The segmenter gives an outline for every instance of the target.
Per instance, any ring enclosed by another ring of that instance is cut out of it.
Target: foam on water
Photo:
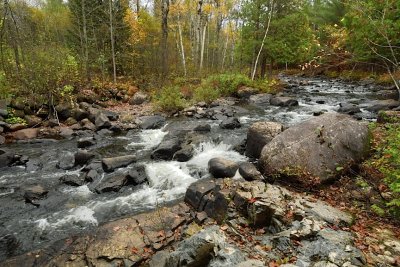
[[[152,130],[142,130],[139,134],[140,141],[138,142],[133,142],[129,144],[128,143],[128,148],[143,147],[143,149],[147,150],[155,147],[160,144],[164,137],[164,136],[168,134],[168,132],[164,131],[161,129],[156,129]]]
[[[92,195],[93,193],[86,184],[81,186],[75,187],[67,187],[63,189],[63,192],[67,194],[70,194],[74,196],[84,197],[88,197]]]

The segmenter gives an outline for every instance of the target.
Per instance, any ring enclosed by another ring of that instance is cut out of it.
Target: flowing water
[[[163,129],[153,130],[135,130],[119,136],[104,135],[97,137],[97,144],[90,150],[98,154],[99,158],[133,154],[137,155],[139,163],[144,164],[149,183],[139,187],[125,187],[119,192],[98,194],[91,191],[96,184],[100,183],[104,176],[88,185],[73,187],[59,183],[59,178],[68,173],[79,173],[80,169],[65,171],[56,168],[59,157],[67,151],[77,152],[76,139],[56,141],[46,140],[35,143],[16,143],[2,147],[16,154],[28,156],[31,161],[45,162],[41,168],[12,167],[0,169],[0,238],[13,236],[15,250],[16,254],[44,246],[56,240],[95,229],[98,225],[115,219],[134,214],[176,201],[182,198],[188,186],[195,181],[207,176],[207,162],[214,157],[222,157],[237,161],[245,161],[246,157],[233,150],[234,146],[240,144],[245,137],[249,125],[255,121],[266,120],[278,121],[288,126],[294,125],[313,116],[314,112],[324,111],[337,112],[339,102],[356,103],[360,105],[362,112],[358,117],[372,121],[376,116],[364,109],[375,97],[374,86],[345,83],[335,80],[313,79],[299,85],[303,80],[302,78],[283,78],[293,86],[285,91],[285,95],[294,96],[301,104],[296,107],[279,107],[244,104],[239,107],[237,115],[243,127],[235,130],[223,130],[218,127],[219,121],[191,119],[187,118],[171,119]],[[152,161],[149,154],[163,139],[168,133],[176,129],[191,129],[200,123],[212,125],[211,132],[206,134],[206,138],[197,144],[193,158],[189,162],[165,161]],[[25,188],[37,184],[42,185],[49,190],[48,197],[40,202],[40,207],[25,203],[23,196]],[[125,168],[116,171],[125,172]]]

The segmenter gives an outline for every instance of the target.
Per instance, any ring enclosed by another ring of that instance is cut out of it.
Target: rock
[[[234,129],[242,127],[238,119],[234,117],[232,117],[223,121],[219,124],[220,128],[225,129]]]
[[[193,130],[193,131],[198,132],[210,132],[211,130],[211,126],[208,124],[203,124],[196,126]]]
[[[305,204],[307,213],[312,214],[325,221],[331,224],[331,225],[342,226],[351,226],[354,220],[352,216],[349,214],[333,207],[328,205],[325,203],[321,201],[316,201],[318,202],[306,202]]]
[[[36,185],[25,189],[24,196],[25,202],[33,204],[36,206],[40,206],[37,204],[35,204],[35,201],[38,200],[45,198],[47,196],[48,192],[43,186],[40,185]]]
[[[190,160],[193,156],[194,150],[192,146],[190,145],[185,145],[187,146],[183,146],[183,148],[179,150],[174,154],[173,159],[174,160],[181,162],[186,162]]]
[[[57,112],[58,118],[61,120],[65,120],[71,117],[71,108],[72,108],[70,104],[66,103],[61,103],[63,104],[58,104],[55,108]]]
[[[28,115],[24,117],[24,118],[26,122],[28,127],[33,127],[38,126],[42,123],[42,119],[41,118],[34,115]]]
[[[254,164],[247,162],[243,162],[239,164],[239,172],[242,177],[246,180],[249,181],[258,180],[262,180],[263,178],[261,173],[259,172]]]
[[[164,126],[165,122],[166,122],[164,117],[156,115],[157,116],[145,116],[139,117],[136,121],[136,122],[142,130],[143,129],[158,129]]]
[[[66,138],[70,138],[73,134],[74,133],[73,130],[67,127],[61,127],[60,130],[59,135],[62,137]]]
[[[235,176],[236,172],[237,171],[239,167],[237,163],[236,162],[221,158],[212,158],[208,163],[208,167],[209,171],[213,176],[215,178],[227,178]]]
[[[26,115],[24,111],[25,110],[14,109],[13,112],[13,114],[15,117],[24,118],[25,114]]]
[[[136,156],[134,155],[125,155],[127,156],[122,156],[110,158],[105,158],[102,160],[102,164],[103,168],[106,172],[111,172],[118,168],[124,167],[129,165],[135,162],[136,160]]]
[[[203,211],[204,207],[206,203],[205,198],[206,195],[211,192],[215,189],[217,185],[215,180],[213,179],[202,179],[190,185],[186,192],[184,201],[190,205],[196,210],[199,211]]]
[[[75,154],[75,165],[79,165],[81,166],[87,164],[88,162],[89,161],[95,157],[95,154],[93,153],[91,153],[85,150],[78,150]]]
[[[16,123],[18,124],[10,124],[8,128],[9,131],[14,132],[25,129],[28,127],[24,124]]]
[[[57,167],[61,169],[66,170],[72,169],[75,165],[75,157],[74,153],[73,153],[69,151],[64,151],[64,152],[61,156],[57,165]]]
[[[297,100],[293,98],[289,97],[274,97],[270,100],[270,104],[276,106],[290,107],[294,106],[298,106],[299,104]]]
[[[347,115],[332,113],[326,113],[326,114],[316,117],[292,127],[277,136],[263,148],[259,162],[260,169],[265,176],[288,175],[293,178],[297,178],[306,183],[311,182],[314,178],[318,177],[321,182],[334,178],[351,165],[359,162],[368,154],[370,146],[370,135],[367,125],[361,123],[356,121]],[[310,175],[303,175],[305,173]]]
[[[0,135],[0,145],[4,144],[6,140],[5,137]],[[0,128],[1,128],[1,127],[0,126]]]
[[[400,111],[380,111],[378,114],[377,122],[380,123],[399,123],[400,121]]]
[[[242,87],[241,86],[237,92],[238,97],[244,99],[248,99],[253,95],[254,95],[258,94],[259,90],[255,88],[243,86]]]
[[[18,251],[20,244],[17,238],[12,234],[8,234],[0,236],[0,261],[3,261],[3,259],[6,259],[11,257],[15,255],[16,253],[14,252]],[[7,264],[4,265],[7,266]],[[17,263],[16,266],[18,265]]]
[[[76,108],[71,111],[71,117],[77,121],[80,121],[84,119],[89,118],[89,112],[86,111],[86,110],[78,108]]]
[[[100,177],[100,175],[97,170],[93,169],[92,169],[90,170],[89,170],[85,177],[85,181],[90,182],[92,182],[96,180]]]
[[[378,100],[373,102],[371,106],[366,108],[368,111],[373,112],[378,112],[382,110],[390,110],[396,108],[400,106],[400,101],[390,99],[388,100]]]
[[[8,164],[11,164],[13,159],[13,155],[10,153],[4,150],[1,150],[0,148],[0,168],[6,167],[10,165]]]
[[[117,192],[124,186],[128,183],[128,179],[127,175],[123,174],[116,174],[116,175],[105,177],[101,182],[101,183],[96,186],[95,191],[98,193],[113,192]]]
[[[27,129],[19,130],[13,133],[13,135],[14,139],[19,140],[24,140],[37,138],[37,137],[39,133],[39,129],[35,128],[31,128]]]
[[[60,124],[58,120],[56,119],[50,119],[44,122],[44,124],[45,126],[53,128],[54,127],[60,126]]]
[[[325,100],[317,100],[316,103],[319,104],[325,104]]]
[[[148,99],[149,98],[147,94],[143,92],[140,91],[136,93],[135,94],[131,99],[129,102],[132,105],[140,105],[146,102]]]
[[[66,184],[66,185],[75,186],[80,186],[84,184],[85,183],[85,179],[81,175],[75,174],[66,174],[60,178],[60,182]]]
[[[228,190],[214,190],[216,191],[211,194],[205,199],[207,200],[204,207],[204,210],[208,216],[216,220],[216,222],[220,224],[224,222],[227,218],[229,203],[231,202],[230,195],[230,191]]]
[[[148,178],[145,169],[146,168],[142,165],[140,165],[133,169],[128,172],[127,177],[132,185],[139,185],[144,183],[148,181]]]
[[[103,113],[99,113],[96,117],[95,121],[95,125],[97,129],[98,130],[102,129],[109,128],[111,127],[111,123],[108,117]]]
[[[96,130],[96,126],[88,119],[83,119],[80,123],[82,127],[82,129],[87,130],[95,131]]]
[[[119,114],[115,112],[108,110],[102,110],[101,113],[102,113],[111,121],[117,121],[119,118]]]
[[[181,149],[181,142],[179,138],[169,138],[167,139],[162,141],[156,149],[152,152],[151,157],[152,159],[171,160],[176,152]]]
[[[95,145],[96,143],[95,139],[92,137],[83,137],[77,140],[77,147],[80,148],[85,148]]]
[[[247,135],[246,156],[253,158],[259,158],[259,157],[264,146],[269,143],[272,139],[283,131],[283,125],[275,122],[257,122],[252,124],[249,129]]]
[[[271,100],[272,96],[271,94],[257,94],[249,97],[249,102],[258,105],[269,105]]]
[[[4,109],[0,109],[0,116],[4,118],[6,118],[8,115],[8,111]]]
[[[353,115],[362,111],[360,109],[357,105],[345,103],[340,103],[340,107],[338,111],[338,112],[343,113],[350,115]]]

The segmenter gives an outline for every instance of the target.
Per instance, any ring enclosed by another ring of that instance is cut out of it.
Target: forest
[[[400,0],[0,0],[0,266],[149,267],[201,266],[218,267],[305,267],[400,266]]]

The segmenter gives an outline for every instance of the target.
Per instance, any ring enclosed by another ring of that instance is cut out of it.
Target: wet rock
[[[0,236],[0,261],[1,261],[14,255],[17,250],[19,246],[19,242],[15,236],[11,234],[5,234],[7,235]]]
[[[262,180],[263,178],[261,173],[259,172],[254,164],[247,162],[243,162],[239,164],[239,172],[242,177],[246,180],[249,181],[258,180]]]
[[[95,145],[96,143],[95,139],[92,137],[84,137],[77,140],[77,147],[80,148],[85,148]]]
[[[185,197],[185,202],[192,206],[195,210],[202,211],[204,208],[205,202],[205,196],[216,188],[217,185],[215,180],[213,179],[203,179],[205,180],[200,180],[190,185],[186,192]]]
[[[75,187],[83,185],[85,183],[85,179],[82,175],[76,174],[66,174],[60,178],[60,182],[70,186],[75,186]]]
[[[74,153],[68,151],[64,151],[61,155],[61,156],[57,165],[57,167],[61,169],[66,170],[72,169],[75,165],[75,157]]]
[[[34,185],[36,186],[33,186],[26,188],[24,192],[24,196],[25,202],[33,204],[36,206],[40,206],[34,202],[36,201],[44,198],[47,196],[48,192],[43,186],[39,185]]]
[[[319,104],[325,104],[325,100],[317,100],[316,103]]]
[[[278,106],[288,107],[297,106],[299,105],[298,101],[296,99],[289,97],[273,97],[272,99],[271,97],[270,103],[271,105]]]
[[[27,129],[19,130],[13,133],[13,135],[14,139],[19,140],[24,140],[37,138],[37,137],[39,133],[39,129],[35,128],[31,128]]]
[[[227,178],[235,176],[236,172],[237,171],[239,167],[237,163],[223,158],[212,158],[208,163],[208,167],[209,171],[213,176],[215,178]]]
[[[272,122],[257,122],[252,124],[249,129],[247,135],[246,156],[253,158],[259,158],[259,157],[264,146],[269,143],[272,139],[283,131],[283,127],[280,123]]]
[[[258,95],[253,95],[249,97],[249,102],[258,105],[269,105],[271,100],[272,96],[271,94],[256,94]]]
[[[129,102],[132,105],[140,105],[146,102],[148,99],[149,98],[147,94],[143,92],[140,91],[136,93],[135,94],[131,99]]]
[[[211,126],[208,124],[203,124],[196,126],[193,130],[193,131],[198,132],[210,132],[211,130]]]
[[[34,127],[40,125],[42,123],[42,119],[40,117],[33,115],[28,115],[24,117],[24,118],[26,122],[28,127]]]
[[[127,184],[128,184],[128,179],[127,175],[123,174],[117,174],[110,176],[106,177],[96,186],[95,190],[97,193],[114,192],[118,192],[121,188]]]
[[[147,182],[148,180],[148,178],[145,170],[145,166],[141,165],[136,167],[135,168],[130,170],[127,174],[127,178],[128,178],[131,184],[135,185],[139,185]]]
[[[80,150],[75,153],[75,165],[79,165],[81,166],[86,164],[92,159],[95,157],[95,154],[87,151],[85,150]]]
[[[242,87],[241,86],[237,92],[238,97],[244,99],[248,99],[252,96],[258,94],[259,90],[255,88],[243,86]]]
[[[71,117],[77,121],[80,121],[84,119],[89,118],[89,112],[88,112],[85,110],[80,108],[76,108],[71,111]]]
[[[129,165],[135,162],[136,160],[136,156],[134,155],[128,155],[124,156],[109,158],[105,158],[102,160],[102,164],[104,171],[109,172],[111,172],[118,168],[124,167]]]
[[[136,121],[136,122],[142,130],[143,129],[158,129],[164,126],[165,122],[166,122],[164,117],[156,115],[157,116],[145,116],[139,117]]]
[[[193,157],[194,151],[193,147],[190,145],[185,145],[187,146],[183,146],[183,148],[179,150],[174,154],[173,159],[174,160],[181,162],[186,162],[190,160]]]
[[[265,176],[290,174],[291,178],[297,178],[306,183],[317,177],[323,182],[339,175],[341,170],[360,161],[368,154],[370,145],[370,137],[367,125],[356,121],[347,115],[332,113],[326,113],[326,114],[316,117],[292,127],[277,136],[263,148],[259,162],[262,172]],[[304,172],[308,173],[309,177],[302,175]]]
[[[62,103],[64,104],[58,104],[55,108],[57,112],[57,115],[60,120],[64,120],[68,119],[71,115],[71,105],[67,103]]]
[[[229,118],[223,121],[219,124],[220,128],[225,129],[234,129],[242,127],[238,119],[234,117],[231,118]]]
[[[373,112],[378,112],[382,110],[390,110],[396,108],[400,106],[400,101],[390,99],[388,100],[382,100],[374,101],[371,106],[366,108],[368,111]]]
[[[345,103],[339,103],[340,107],[338,111],[338,112],[343,113],[350,115],[353,115],[362,111],[360,109],[357,105]]]
[[[62,137],[66,138],[70,138],[73,134],[74,133],[73,130],[67,127],[61,127],[60,130],[59,135]]]
[[[165,141],[165,138],[153,152],[152,151],[151,157],[152,159],[171,160],[176,152],[181,149],[181,140],[178,138],[167,138]]]
[[[11,164],[13,159],[13,155],[11,153],[4,150],[0,150],[0,168],[6,167],[10,165],[8,164]]]
[[[4,144],[6,140],[5,137],[4,137],[0,135],[0,145]],[[1,132],[0,131],[0,133],[1,133]]]
[[[97,130],[106,129],[104,128],[109,128],[111,127],[111,123],[108,117],[103,113],[99,113],[96,117],[95,121],[95,125],[97,129]]]
[[[83,119],[80,123],[82,127],[83,130],[89,130],[94,131],[96,130],[96,126],[88,119]]]

